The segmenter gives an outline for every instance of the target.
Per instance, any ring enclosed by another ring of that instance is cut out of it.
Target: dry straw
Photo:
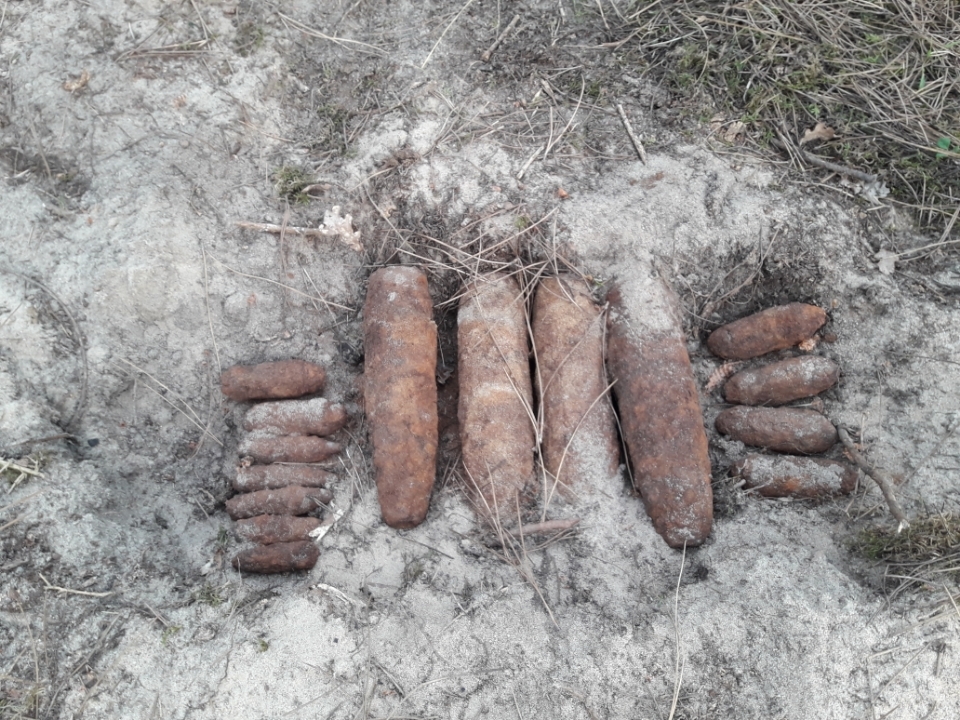
[[[664,80],[676,92],[721,106],[728,121],[744,122],[748,141],[766,147],[778,144],[778,134],[790,138],[793,162],[821,176],[828,173],[813,158],[836,162],[848,169],[848,179],[878,174],[891,189],[893,202],[914,209],[923,224],[941,230],[957,206],[960,182],[960,5],[953,0],[811,0],[800,4],[791,0],[769,0],[734,3],[689,0],[685,2],[645,3],[628,17],[630,33],[618,44],[622,50],[638,49],[649,73]],[[821,123],[834,129],[836,136],[797,152],[803,132]]]

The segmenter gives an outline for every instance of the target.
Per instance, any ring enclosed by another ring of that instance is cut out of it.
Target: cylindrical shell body
[[[258,546],[243,551],[233,558],[232,563],[233,567],[241,571],[264,574],[270,574],[297,571],[308,570],[314,567],[319,557],[319,549],[312,541],[296,541]]]
[[[287,515],[276,515],[266,514],[238,520],[235,525],[235,530],[238,536],[242,539],[265,545],[303,540],[310,540],[309,533],[320,525],[320,519],[312,517],[294,517]]]
[[[270,465],[256,465],[238,468],[237,472],[232,484],[233,489],[238,492],[250,492],[269,489],[281,488],[293,485],[308,487],[323,487],[334,480],[336,476],[328,471],[313,465],[297,464],[274,464]]]
[[[342,405],[323,398],[312,398],[305,400],[288,400],[257,403],[246,412],[243,424],[244,430],[279,435],[307,435],[326,436],[335,433],[345,425],[348,417],[345,409]]]
[[[310,488],[295,486],[289,486],[283,488],[257,491],[234,496],[226,501],[226,510],[232,519],[250,518],[259,515],[306,515],[329,503],[332,499],[331,491],[320,488]]]
[[[659,279],[640,277],[608,296],[610,308],[607,362],[618,403],[621,427],[633,469],[634,482],[657,531],[671,547],[700,545],[711,532],[713,514],[710,461],[708,446],[696,384],[682,331],[678,302],[672,291]]]
[[[230,368],[221,374],[221,388],[224,396],[238,401],[294,398],[321,391],[325,385],[326,373],[323,367],[306,361],[293,359],[284,361],[268,362],[250,366],[238,365]]]
[[[314,436],[288,436],[252,435],[245,438],[239,445],[240,456],[249,456],[257,463],[314,463],[323,461],[339,453],[342,448],[340,444],[327,439]]]
[[[607,393],[608,386],[604,364],[604,317],[592,299],[585,283],[577,278],[561,276],[543,279],[536,290],[532,327],[537,368],[536,381],[543,420],[542,439],[542,455],[545,469],[561,490],[575,490],[580,479],[606,480],[617,475],[619,464],[619,449],[615,419]]]
[[[827,459],[781,455],[772,456],[751,454],[734,466],[733,474],[743,479],[747,488],[752,488],[765,497],[791,497],[807,499],[815,499],[850,493],[856,489],[858,477],[857,468],[845,463]]]
[[[726,359],[746,360],[777,350],[791,347],[810,338],[826,321],[826,313],[821,307],[800,303],[792,303],[767,309],[718,328],[711,333],[707,341],[707,346],[712,353]]]
[[[814,396],[836,384],[840,374],[840,368],[833,360],[819,356],[802,356],[768,364],[760,368],[738,372],[728,379],[724,387],[724,394],[728,402],[749,405],[780,405],[799,399]]]
[[[458,409],[463,465],[478,511],[491,522],[508,524],[516,520],[518,503],[526,502],[535,482],[534,460],[536,440],[531,412],[533,398],[529,361],[529,349],[524,298],[516,281],[510,276],[493,273],[477,277],[468,284],[461,299],[458,316],[458,370],[460,385]]]
[[[385,522],[394,528],[411,528],[421,523],[426,516],[435,479],[438,436],[436,370],[437,334],[426,274],[411,266],[391,266],[374,272],[369,279],[363,320],[365,350],[364,401],[372,441],[375,476],[381,512]]]
[[[745,444],[785,453],[814,454],[825,452],[837,442],[838,434],[833,424],[821,414],[812,410],[793,408],[776,408],[737,406],[722,411],[716,418],[715,425],[719,432]]]

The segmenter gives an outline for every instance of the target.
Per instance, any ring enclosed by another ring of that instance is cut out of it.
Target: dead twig
[[[875,481],[879,487],[893,516],[898,522],[898,533],[910,525],[895,496],[893,480],[889,475],[870,464],[861,454],[845,429],[837,425],[839,438],[850,456],[861,470]]]
[[[641,162],[647,164],[647,158],[646,153],[641,141],[636,135],[622,105],[618,103],[616,107],[618,113],[625,130]]]
[[[71,594],[83,596],[101,598],[110,596],[114,594],[113,592],[91,592],[72,589],[53,585],[46,579],[42,573],[37,573],[45,585],[44,589],[48,591],[54,591],[66,594]]]
[[[579,524],[580,518],[571,518],[571,519],[543,521],[524,525],[518,528],[508,531],[508,534],[515,538],[525,537],[535,535],[544,535],[552,533],[559,533],[573,528]]]
[[[506,37],[513,29],[520,20],[520,15],[515,15],[508,25],[500,34],[487,50],[481,54],[481,60],[485,63],[489,62],[493,54]]]

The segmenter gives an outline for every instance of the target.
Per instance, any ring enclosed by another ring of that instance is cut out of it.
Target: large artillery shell
[[[609,295],[610,309],[607,362],[618,403],[622,431],[633,467],[634,481],[657,531],[671,547],[700,545],[710,533],[713,514],[710,464],[708,446],[696,384],[681,328],[678,304],[675,296],[662,281],[642,277]]]
[[[325,383],[326,373],[323,367],[303,360],[286,360],[249,366],[237,365],[223,372],[221,376],[221,388],[224,395],[236,401],[294,398],[321,391]]]
[[[289,486],[284,488],[257,491],[238,495],[226,501],[226,510],[232,519],[248,518],[260,515],[306,515],[328,504],[332,499],[332,494],[327,489]]]
[[[233,489],[239,492],[250,492],[268,489],[281,488],[292,485],[307,487],[324,487],[335,479],[335,475],[323,469],[313,465],[295,464],[286,465],[282,464],[256,465],[238,468],[237,473],[232,483]]]
[[[769,364],[757,369],[742,371],[733,375],[724,385],[724,394],[728,402],[750,405],[781,405],[797,399],[814,396],[836,384],[839,378],[840,370],[838,365],[830,359],[819,356],[802,356]]]
[[[616,476],[619,465],[619,447],[614,416],[607,394],[607,383],[604,365],[604,321],[601,311],[594,303],[584,282],[575,278],[562,276],[544,279],[539,285],[535,298],[532,327],[537,367],[536,380],[543,420],[542,453],[545,469],[561,488],[575,489],[578,481],[588,478],[603,480]]]
[[[743,479],[746,487],[754,489],[764,497],[790,497],[813,499],[851,493],[855,490],[858,478],[857,468],[845,463],[821,458],[800,457],[787,455],[770,456],[753,454],[736,464],[731,472]]]
[[[365,376],[364,400],[373,448],[373,458],[379,502],[384,520],[391,527],[410,528],[420,524],[426,516],[435,479],[438,435],[436,372],[437,334],[426,276],[422,271],[410,266],[391,266],[377,271],[370,276],[364,312]]]
[[[737,406],[722,411],[716,418],[715,425],[719,432],[748,445],[766,448],[785,453],[815,454],[825,452],[837,442],[838,438],[835,426],[822,415],[812,410],[793,408],[773,408]]]
[[[246,412],[243,424],[244,430],[280,435],[310,435],[325,436],[333,434],[345,425],[347,420],[346,410],[341,404],[332,402],[324,398],[314,398],[306,400],[289,400],[258,403]]]
[[[257,463],[313,463],[325,460],[340,452],[343,446],[327,439],[313,436],[249,436],[240,443],[239,450],[241,456],[249,456]]]
[[[711,352],[723,358],[738,360],[750,359],[773,351],[790,347],[810,338],[826,321],[826,312],[817,306],[799,303],[792,303],[767,309],[720,327],[713,331],[706,342]]]
[[[463,465],[479,511],[491,521],[506,524],[516,520],[518,504],[525,502],[535,482],[534,456],[536,442],[532,412],[532,390],[524,297],[513,277],[491,272],[468,283],[460,302],[458,318],[458,368],[460,389],[458,409]]]
[[[320,519],[312,517],[294,517],[286,515],[271,515],[267,514],[238,520],[235,525],[235,531],[240,538],[264,545],[310,539],[309,533],[320,525]]]
[[[253,547],[243,551],[233,558],[232,563],[233,567],[241,571],[265,574],[281,573],[286,572],[308,570],[314,567],[319,557],[319,549],[312,541],[297,541]]]

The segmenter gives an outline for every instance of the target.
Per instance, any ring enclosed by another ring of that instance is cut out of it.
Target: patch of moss
[[[313,177],[300,168],[289,166],[282,166],[273,173],[273,177],[277,194],[292,204],[308,204],[311,196],[304,190],[314,182]]]

